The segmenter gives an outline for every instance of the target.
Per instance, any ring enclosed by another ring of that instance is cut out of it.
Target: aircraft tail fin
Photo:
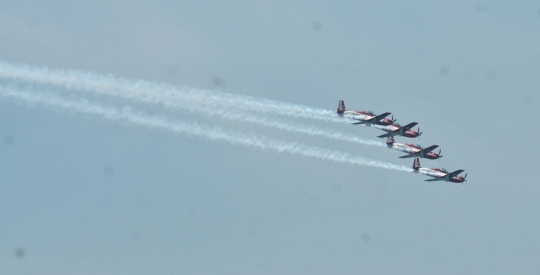
[[[413,163],[413,167],[411,167],[415,170],[418,170],[420,167],[420,162],[419,158],[415,158]]]
[[[338,114],[343,114],[346,109],[345,110],[345,105],[343,100],[339,100],[337,111]]]
[[[386,143],[388,147],[391,147],[395,141],[393,136],[389,136],[391,137],[388,137]]]

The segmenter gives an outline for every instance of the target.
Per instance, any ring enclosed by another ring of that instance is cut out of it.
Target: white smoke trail
[[[8,79],[21,80],[28,82],[38,83],[61,86],[69,89],[95,92],[112,96],[141,100],[148,102],[159,103],[177,101],[187,101],[203,107],[214,108],[225,106],[248,110],[263,113],[302,118],[307,118],[332,122],[347,123],[347,120],[339,117],[333,111],[277,101],[221,92],[189,88],[181,88],[171,85],[140,80],[135,80],[77,70],[64,70],[17,64],[0,61],[0,77]]]
[[[110,120],[124,122],[147,127],[161,129],[195,136],[215,140],[225,141],[234,144],[266,150],[278,152],[285,152],[295,155],[300,155],[338,162],[388,169],[407,172],[411,172],[413,170],[407,167],[356,156],[337,151],[316,147],[270,139],[260,136],[248,135],[237,132],[226,131],[220,128],[206,126],[196,123],[188,123],[177,121],[172,121],[166,118],[146,115],[136,113],[127,108],[120,109],[111,107],[104,107],[86,100],[69,100],[46,93],[39,93],[22,91],[8,87],[0,86],[0,96],[21,100],[28,103],[37,104],[54,108],[60,108],[85,114],[98,115]]]
[[[193,90],[187,94],[181,93],[173,93],[175,87],[142,81],[136,81],[79,71],[73,71],[51,70],[47,68],[24,65],[14,65],[0,61],[0,77],[11,79],[18,79],[35,83],[43,83],[56,85],[71,89],[81,89],[85,91],[93,91],[103,94],[132,99],[148,103],[158,103],[169,108],[186,110],[192,112],[200,112],[212,116],[217,116],[227,119],[243,121],[267,127],[275,128],[286,131],[324,137],[332,139],[351,142],[359,144],[385,147],[384,143],[378,141],[362,139],[355,136],[335,131],[312,126],[305,126],[297,124],[290,124],[283,121],[271,120],[267,118],[256,117],[252,115],[235,111],[237,105],[220,105],[223,99],[221,96],[215,97],[216,92]],[[239,100],[236,96],[220,93],[229,97],[229,103],[240,104],[246,100]],[[201,106],[207,102],[219,102],[214,106]],[[339,118],[340,122],[347,121],[342,118]],[[306,107],[308,111],[314,109]],[[288,105],[281,102],[280,105]],[[273,106],[277,106],[275,101]],[[297,108],[295,112],[301,110]]]
[[[247,121],[255,124],[287,131],[305,134],[313,136],[318,136],[341,141],[345,141],[365,145],[385,147],[387,145],[382,142],[374,140],[363,139],[358,137],[337,131],[328,130],[314,126],[307,126],[296,124],[291,124],[280,121],[268,121],[260,118],[252,117],[245,117],[244,115],[240,115],[242,116],[239,120]]]

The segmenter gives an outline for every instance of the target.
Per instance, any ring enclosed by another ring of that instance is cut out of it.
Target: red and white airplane
[[[420,166],[420,162],[419,158],[415,158],[413,164],[413,169],[417,172],[434,178],[430,179],[424,181],[444,181],[449,182],[447,181],[458,183],[462,183],[466,181],[467,173],[464,177],[457,175],[465,171],[461,169],[453,172],[449,172],[444,169],[434,168],[425,168]]]
[[[356,125],[360,124],[381,125],[390,125],[396,120],[385,118],[392,113],[386,112],[380,115],[377,115],[370,111],[361,111],[363,110],[354,111],[346,110],[345,105],[343,100],[339,100],[337,111],[338,115],[342,116],[345,115],[359,121],[357,122],[351,123]]]
[[[422,133],[418,127],[418,131],[415,131],[410,128],[412,128],[419,123],[413,122],[406,125],[402,126],[398,123],[393,123],[390,125],[373,125],[375,128],[388,132],[388,133],[378,136],[380,138],[396,136],[402,136],[406,137],[411,138],[419,137]]]
[[[427,148],[423,148],[419,145],[407,144],[399,143],[395,142],[394,137],[388,137],[386,143],[389,148],[393,148],[400,151],[409,154],[398,158],[410,158],[417,157],[431,159],[438,159],[442,157],[440,149],[439,153],[431,152],[435,149],[439,147],[439,145],[433,145]]]

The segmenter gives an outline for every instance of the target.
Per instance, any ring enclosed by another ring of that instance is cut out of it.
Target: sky
[[[399,123],[418,122],[423,135],[418,139],[395,138],[399,141],[441,146],[443,157],[440,161],[421,160],[422,166],[466,170],[468,183],[424,182],[426,176],[257,149],[108,120],[103,117],[56,109],[0,98],[0,274],[397,274],[483,274],[533,273],[540,269],[540,221],[537,217],[540,206],[538,131],[540,72],[540,4],[535,1],[415,1],[411,4],[388,1],[0,1],[0,62],[76,70],[281,101],[334,111],[341,98],[348,108],[392,113]],[[151,114],[167,114],[184,121],[194,121],[230,130],[340,151],[399,165],[412,166],[412,159],[399,159],[399,151],[280,131],[247,123],[97,96],[101,104],[142,109]],[[370,140],[384,132],[366,127],[291,118],[292,122],[327,128]],[[2,86],[10,81],[0,78]]]

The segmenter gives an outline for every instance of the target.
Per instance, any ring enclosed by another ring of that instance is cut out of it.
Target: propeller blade
[[[394,122],[397,120],[393,118],[393,114],[391,118],[393,123]]]
[[[465,178],[467,178],[467,172],[464,177]]]

